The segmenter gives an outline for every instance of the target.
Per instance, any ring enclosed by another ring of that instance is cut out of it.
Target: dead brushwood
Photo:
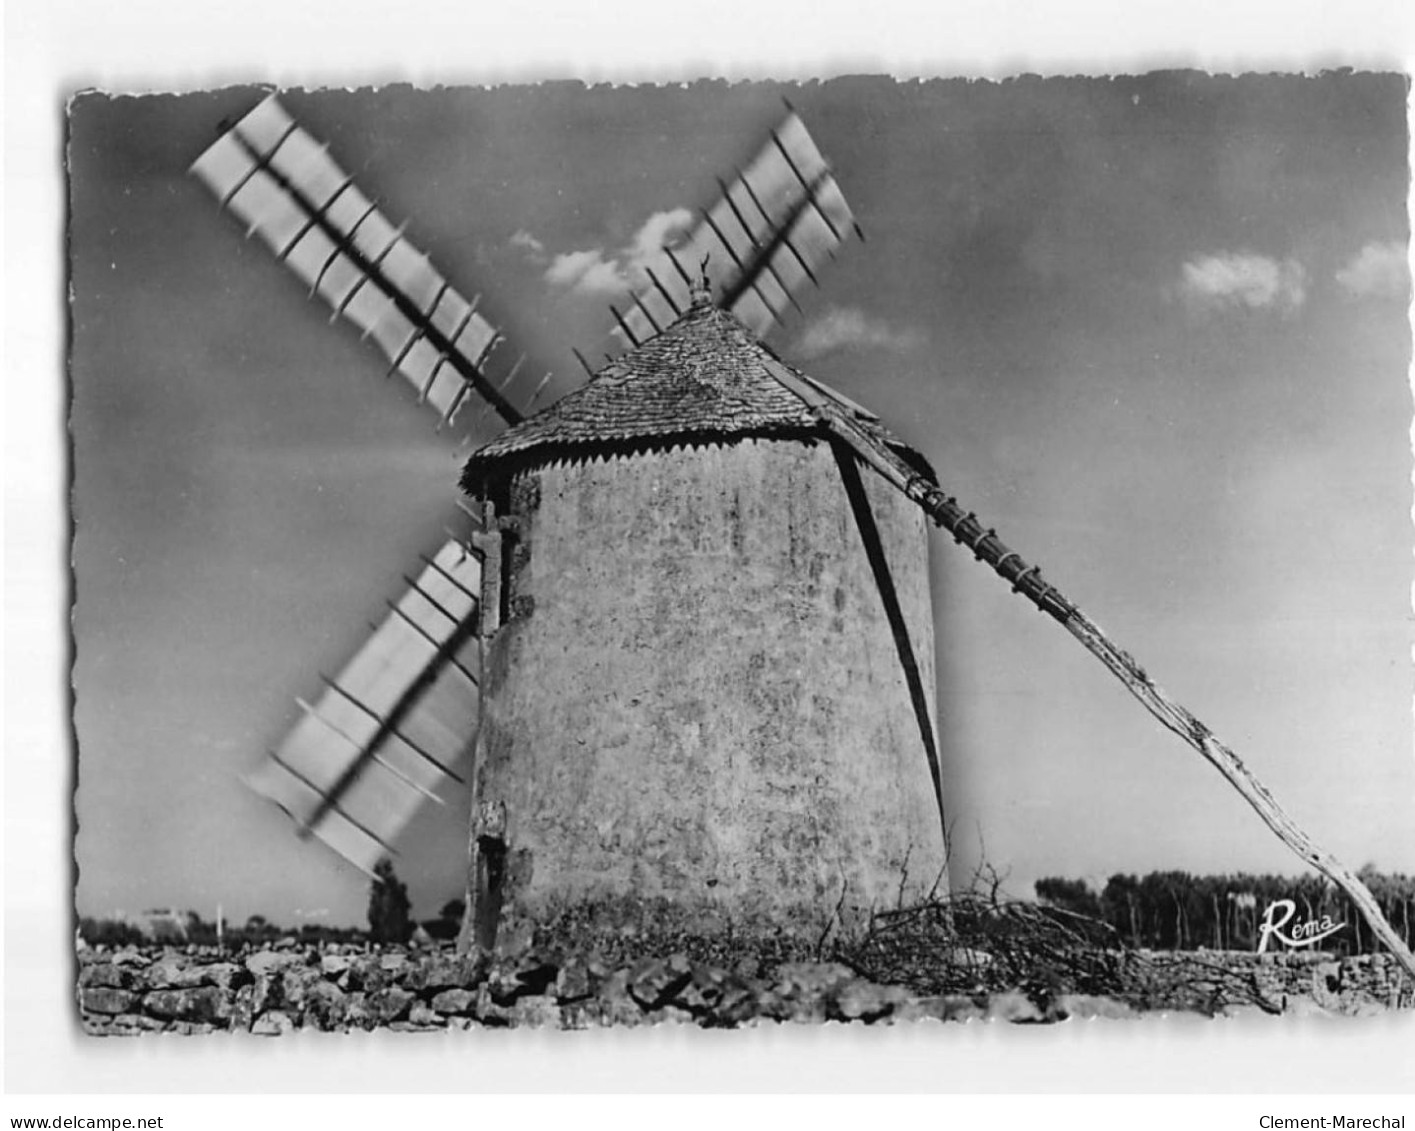
[[[1108,924],[1067,910],[999,896],[997,885],[988,883],[969,891],[875,914],[865,934],[854,940],[838,942],[831,957],[875,982],[905,986],[922,995],[971,994],[979,997],[1019,990],[1045,1014],[1055,1014],[1063,997],[1077,995],[1111,998],[1141,1011],[1182,1010],[1214,1014],[1233,1006],[1255,1006],[1269,1013],[1281,1010],[1263,995],[1250,971],[1233,970],[1214,958],[1175,952],[1159,959],[1127,947]]]

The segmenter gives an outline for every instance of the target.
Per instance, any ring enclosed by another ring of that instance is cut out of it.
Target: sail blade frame
[[[667,246],[644,266],[645,282],[634,288],[631,306],[622,315],[616,312],[617,332],[628,344],[640,344],[652,338],[687,305],[692,283],[683,265],[708,259],[705,275],[719,305],[730,310],[760,337],[779,322],[789,306],[801,310],[798,294],[808,285],[819,286],[819,271],[851,233],[862,235],[853,213],[818,147],[794,109],[772,132],[764,147],[729,181],[719,180],[720,196],[711,207],[700,210],[698,222],[682,242]],[[659,312],[674,311],[665,320]]]
[[[191,170],[216,196],[222,209],[233,213],[291,269],[331,306],[337,321],[369,286],[379,294],[379,319],[370,318],[367,305],[357,323],[364,336],[372,336],[391,364],[421,394],[435,368],[440,376],[449,366],[462,389],[449,389],[434,400],[441,426],[451,422],[449,408],[474,391],[510,425],[524,417],[482,364],[460,341],[470,328],[474,347],[500,333],[476,312],[454,337],[447,330],[471,304],[457,295],[423,252],[366,197],[329,155],[327,148],[302,129],[271,94],[226,131],[191,165]]]
[[[435,553],[420,555],[421,570],[408,576],[408,584],[362,644],[310,704],[297,699],[302,715],[246,782],[293,817],[300,834],[317,836],[365,872],[385,853],[417,810],[449,783],[465,784],[458,765],[467,756],[480,707],[479,644],[482,562],[481,553],[455,533]]]

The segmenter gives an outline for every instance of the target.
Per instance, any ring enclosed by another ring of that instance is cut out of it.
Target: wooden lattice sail
[[[817,282],[817,272],[835,257],[836,249],[852,234],[860,236],[860,228],[831,171],[800,118],[791,110],[753,161],[729,181],[719,181],[722,195],[712,207],[701,211],[699,222],[682,245],[663,251],[656,264],[645,269],[649,280],[634,291],[633,306],[618,316],[620,331],[630,344],[640,344],[661,331],[689,308],[692,290],[705,274],[716,302],[761,337],[797,302],[796,293]]]
[[[190,170],[216,195],[222,205],[268,245],[275,256],[333,309],[378,345],[391,365],[448,424],[454,421],[472,393],[489,403],[509,424],[520,420],[522,414],[503,393],[510,371],[493,378],[493,354],[503,355],[501,333],[437,271],[430,261],[328,155],[327,149],[297,125],[272,94],[239,120],[193,163]]]
[[[469,750],[468,722],[478,715],[480,665],[477,632],[482,570],[479,554],[454,537],[429,558],[369,636],[313,703],[300,702],[304,716],[247,779],[248,785],[289,813],[303,835],[315,835],[356,866],[371,874],[378,859],[393,852],[394,841],[421,805],[450,782],[465,784],[458,767]]]

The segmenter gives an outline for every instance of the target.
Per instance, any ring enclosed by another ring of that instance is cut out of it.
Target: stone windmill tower
[[[895,441],[873,415],[784,363],[758,341],[857,226],[831,171],[793,111],[678,248],[665,248],[618,324],[629,350],[548,410],[528,416],[547,380],[526,391],[496,351],[504,339],[271,96],[226,130],[191,169],[315,294],[372,340],[445,426],[478,400],[511,428],[469,460],[462,485],[482,503],[471,530],[451,530],[360,648],[248,781],[356,866],[370,872],[420,805],[455,784],[474,793],[468,932],[490,947],[499,929],[588,903],[663,898],[705,933],[747,925],[817,935],[821,925],[933,886],[943,853],[924,520],[936,524],[1101,661],[1154,716],[1216,767],[1288,847],[1343,888],[1408,971],[1415,961],[1359,878],[1303,834],[1233,753],[1037,571],[941,489],[924,460]],[[709,258],[714,268],[695,281],[683,266]]]
[[[864,478],[805,405],[772,375],[782,364],[701,286],[683,315],[660,334],[608,365],[579,390],[485,445],[467,463],[462,486],[487,507],[487,527],[498,531],[499,573],[485,572],[483,610],[499,606],[486,657],[473,795],[501,827],[487,848],[504,854],[505,910],[541,922],[583,901],[615,904],[621,917],[669,900],[700,930],[793,930],[815,939],[837,913],[846,919],[926,892],[943,869],[943,844],[934,732],[933,626],[923,514],[876,475]],[[930,475],[923,460],[867,419],[863,426]]]

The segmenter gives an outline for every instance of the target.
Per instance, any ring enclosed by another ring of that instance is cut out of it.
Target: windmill
[[[562,455],[556,434],[535,435],[543,416],[525,417],[541,388],[527,398],[495,328],[437,272],[272,98],[230,128],[192,169],[310,288],[370,337],[447,426],[478,402],[512,429],[471,459],[463,484],[479,497],[471,528],[428,557],[373,634],[251,782],[354,863],[368,869],[424,799],[455,779],[473,718],[484,719],[471,787],[477,803],[472,840],[482,906],[498,904],[507,875],[525,871],[510,830],[525,815],[479,780],[496,727],[513,717],[496,713],[481,681],[514,658],[492,638],[518,616],[516,583],[527,549],[518,525],[541,506],[545,485],[516,497],[525,452]],[[889,599],[891,564],[865,528],[889,491],[945,530],[1099,658],[1148,709],[1216,765],[1287,844],[1346,889],[1401,960],[1415,966],[1355,876],[1307,841],[1226,747],[1166,696],[1068,600],[937,485],[925,463],[892,439],[876,418],[754,343],[746,342],[755,390],[763,379],[790,404],[760,425],[812,434],[832,459],[865,547],[892,653],[911,687],[932,685],[916,659],[930,654],[918,617]],[[613,313],[628,354],[593,373],[590,384],[551,407],[563,409],[584,390],[627,389],[642,375],[633,360],[671,352],[724,311],[749,336],[761,336],[854,228],[849,207],[800,120],[792,113],[755,161],[735,177],[683,247],[664,252],[627,309]],[[917,741],[937,803],[938,766],[932,739],[931,703],[909,694]],[[643,840],[617,846],[622,857],[643,856]],[[695,277],[708,253],[706,288]],[[897,846],[887,846],[880,859],[893,860]],[[623,440],[610,429],[598,441]],[[861,462],[877,473],[859,477]]]

